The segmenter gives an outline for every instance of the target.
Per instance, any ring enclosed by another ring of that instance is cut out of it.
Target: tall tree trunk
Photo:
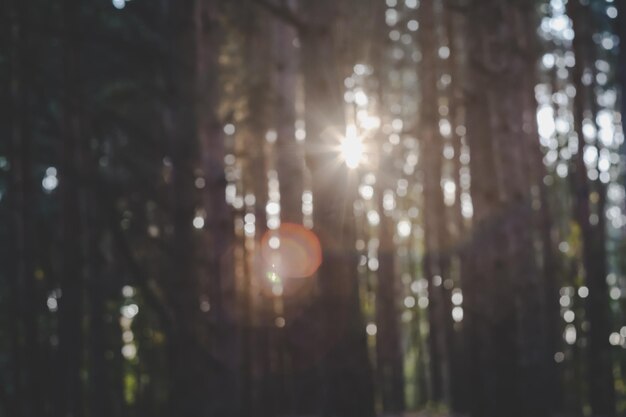
[[[578,138],[578,151],[574,157],[575,176],[573,181],[575,202],[574,215],[582,234],[583,257],[582,262],[584,269],[585,279],[589,292],[586,306],[586,315],[590,325],[589,335],[588,360],[589,399],[593,414],[599,416],[615,416],[615,392],[612,368],[611,348],[609,343],[610,323],[610,310],[606,278],[607,269],[606,241],[604,204],[605,200],[605,187],[598,180],[593,188],[587,177],[587,169],[584,159],[584,151],[587,146],[583,132],[583,127],[586,111],[590,110],[594,121],[596,114],[593,110],[595,98],[592,88],[586,87],[582,80],[586,70],[593,71],[594,59],[593,25],[591,21],[591,10],[577,1],[570,1],[568,5],[568,11],[573,23],[575,35],[573,46],[576,62],[572,75],[576,93],[573,106],[574,130]],[[592,193],[598,193],[596,210],[598,219],[596,224],[591,222],[592,206]]]
[[[266,205],[268,197],[268,168],[266,158],[266,135],[272,124],[269,120],[271,115],[269,109],[269,95],[267,91],[271,88],[270,71],[270,62],[268,56],[271,52],[271,46],[268,39],[271,34],[267,16],[255,13],[256,9],[252,9],[249,13],[245,35],[245,62],[249,69],[246,73],[246,83],[247,113],[243,122],[245,129],[245,142],[246,162],[248,166],[249,183],[246,192],[252,192],[255,196],[255,213],[256,234],[260,237],[267,228],[266,221]]]
[[[326,345],[321,362],[322,379],[318,382],[322,390],[319,401],[323,415],[368,416],[373,415],[373,398],[366,342],[365,328],[360,311],[357,288],[353,206],[356,177],[349,172],[336,153],[336,135],[344,135],[343,108],[341,78],[333,45],[333,29],[337,23],[334,2],[326,0],[302,4],[308,24],[302,35],[302,64],[305,86],[305,100],[307,139],[307,163],[313,178],[314,229],[322,245],[322,263],[317,273],[319,296],[316,305],[322,325],[323,332],[320,336]]]
[[[303,177],[304,162],[302,148],[295,138],[296,106],[296,95],[299,59],[295,43],[297,39],[297,31],[283,22],[277,21],[273,27],[274,78],[272,87],[275,91],[274,102],[274,118],[277,136],[276,145],[276,165],[279,181],[281,200],[281,221],[298,224],[302,224],[302,195],[304,186]],[[291,0],[288,4],[292,9],[295,5],[295,1]]]
[[[450,52],[450,57],[445,61],[444,70],[450,77],[450,82],[447,87],[449,119],[451,124],[451,137],[454,160],[452,164],[453,173],[452,178],[456,186],[454,204],[448,212],[448,242],[446,246],[447,260],[445,264],[454,274],[449,277],[457,288],[462,288],[465,269],[465,256],[463,242],[465,238],[466,230],[465,219],[463,215],[462,198],[463,191],[461,171],[465,168],[462,160],[461,153],[465,139],[465,106],[462,86],[463,68],[467,58],[462,52],[465,46],[462,36],[464,27],[467,23],[464,16],[454,10],[451,0],[443,0],[443,22]],[[467,408],[467,388],[470,383],[467,379],[467,363],[465,359],[466,351],[461,331],[452,323],[450,310],[448,320],[448,328],[450,344],[450,407],[454,412],[465,412]]]
[[[401,348],[400,327],[400,318],[398,306],[399,291],[397,291],[398,279],[395,270],[394,231],[394,219],[384,213],[383,200],[383,187],[381,187],[378,197],[379,201],[378,208],[381,216],[379,237],[380,241],[380,248],[378,252],[379,268],[377,273],[376,316],[377,329],[376,338],[377,358],[376,365],[380,387],[382,393],[383,409],[385,413],[395,414],[404,411],[404,388],[403,357]],[[383,167],[381,172],[390,172]]]
[[[255,196],[254,212],[255,218],[255,242],[249,247],[251,240],[245,243],[252,261],[261,249],[256,243],[264,234],[267,229],[266,205],[268,201],[268,180],[269,164],[267,159],[268,147],[267,135],[272,126],[268,91],[271,86],[271,59],[267,59],[271,52],[271,28],[267,16],[260,13],[252,7],[246,14],[244,37],[245,41],[245,60],[247,67],[245,85],[246,105],[246,113],[242,123],[244,132],[242,136],[245,145],[244,191]],[[273,342],[271,330],[274,325],[274,297],[256,297],[252,291],[250,300],[252,312],[251,343],[254,347],[251,359],[251,366],[253,382],[252,391],[253,396],[252,409],[258,411],[260,417],[269,416],[273,411],[273,387],[270,351]],[[257,284],[255,277],[264,275],[251,264],[250,269],[251,291]]]
[[[225,199],[226,181],[224,167],[225,145],[222,127],[217,114],[220,94],[219,87],[219,67],[218,60],[221,48],[222,34],[219,19],[219,2],[215,0],[196,0],[196,10],[194,18],[196,34],[196,107],[198,138],[200,143],[201,163],[206,185],[203,195],[204,206],[207,213],[206,230],[209,262],[204,274],[209,295],[210,309],[209,317],[215,332],[211,337],[211,353],[222,359],[225,369],[214,370],[210,378],[213,403],[211,409],[214,413],[227,416],[234,414],[236,405],[235,369],[236,335],[231,330],[235,324],[226,311],[234,306],[234,295],[226,290],[234,278],[232,260],[230,256],[234,242],[233,217]]]
[[[198,38],[198,25],[204,23],[204,0],[170,1],[167,11],[170,61],[165,64],[167,69],[169,101],[164,108],[165,131],[170,145],[173,171],[172,194],[172,222],[173,226],[172,257],[169,273],[169,296],[176,325],[169,337],[171,375],[170,400],[171,413],[184,417],[189,417],[207,414],[211,410],[209,377],[215,365],[206,344],[207,325],[202,325],[199,294],[199,272],[196,261],[197,249],[192,223],[195,214],[196,194],[194,186],[196,158],[198,148],[198,123],[199,115],[196,99],[197,90]]]
[[[61,377],[59,385],[60,416],[78,417],[83,415],[83,402],[81,376],[83,345],[83,290],[84,286],[82,236],[82,211],[80,201],[82,151],[85,139],[82,133],[80,67],[79,33],[80,21],[80,2],[76,0],[65,0],[63,9],[66,34],[63,53],[64,79],[63,154],[59,179],[62,196],[63,250],[63,273],[61,283],[62,296],[59,301],[59,368],[58,372]]]
[[[42,384],[39,375],[41,363],[37,321],[38,306],[43,304],[43,300],[39,300],[34,271],[33,258],[34,235],[33,230],[33,183],[31,157],[32,151],[31,124],[29,113],[31,70],[25,62],[31,52],[28,37],[28,4],[16,1],[8,1],[7,8],[9,36],[8,52],[10,67],[9,99],[10,125],[9,155],[11,166],[11,174],[9,186],[9,202],[12,212],[12,240],[14,244],[9,260],[11,277],[12,294],[10,303],[13,317],[11,327],[13,349],[14,397],[11,406],[14,412],[29,416],[41,415],[42,406]],[[28,400],[23,396],[28,392]]]
[[[400,277],[396,267],[397,262],[396,253],[397,246],[394,238],[396,223],[393,214],[385,210],[384,200],[385,192],[395,187],[395,179],[393,174],[397,170],[393,163],[397,155],[392,151],[386,150],[384,145],[387,141],[384,135],[377,132],[374,138],[376,145],[373,150],[376,154],[378,162],[376,184],[377,211],[380,215],[378,260],[380,269],[376,272],[377,278],[375,303],[377,332],[376,337],[376,363],[377,383],[382,396],[383,413],[396,414],[406,410],[404,367],[404,354],[402,346],[400,315],[401,307],[398,301],[401,294],[399,290]],[[368,59],[376,77],[377,85],[374,94],[380,110],[387,108],[391,103],[386,102],[386,95],[392,87],[388,81],[387,50],[388,28],[385,22],[386,5],[381,1],[365,3],[364,7],[369,7],[369,13],[373,18],[373,29],[364,40],[371,43]]]
[[[536,251],[535,256],[541,259],[541,280],[544,291],[544,307],[542,311],[544,315],[542,327],[546,338],[543,356],[544,383],[541,387],[541,395],[551,413],[561,412],[563,397],[558,366],[554,358],[561,345],[560,306],[558,302],[560,285],[559,276],[563,269],[554,244],[552,215],[547,187],[543,180],[547,173],[538,139],[537,107],[534,90],[538,81],[537,64],[540,54],[536,30],[539,25],[539,17],[532,5],[528,5],[528,9],[522,18],[526,29],[519,38],[526,53],[526,73],[523,79],[524,89],[522,93],[523,125],[530,128],[524,129],[529,182],[532,192],[532,205],[535,212],[535,239],[541,243],[541,251]]]
[[[420,5],[420,21],[419,42],[422,58],[419,65],[421,96],[419,134],[422,157],[420,171],[424,185],[424,228],[425,250],[423,265],[425,277],[428,281],[429,301],[429,322],[430,366],[432,382],[432,400],[436,402],[447,402],[449,398],[449,340],[447,340],[447,323],[450,316],[448,309],[449,294],[443,285],[444,279],[448,279],[443,268],[443,243],[448,240],[445,219],[445,208],[442,189],[440,184],[442,173],[443,139],[439,132],[439,119],[438,114],[439,94],[437,88],[438,73],[437,68],[437,53],[436,16],[433,2],[426,2]]]
[[[469,25],[467,33],[469,51],[467,128],[471,155],[471,187],[474,215],[470,255],[472,264],[464,288],[466,311],[466,328],[471,351],[473,389],[471,411],[473,416],[547,416],[546,402],[542,395],[542,368],[545,364],[545,337],[541,329],[541,312],[543,308],[543,295],[533,254],[533,218],[531,189],[526,174],[529,168],[524,133],[524,116],[519,110],[525,104],[526,85],[518,82],[526,73],[526,47],[521,39],[526,23],[525,16],[534,11],[521,3],[512,4],[500,0],[472,1],[468,6],[470,22],[489,21],[490,25]]]
[[[506,108],[511,118],[505,123],[501,137],[513,139],[508,146],[511,152],[511,159],[516,162],[517,177],[511,176],[508,183],[511,191],[509,197],[513,204],[521,204],[523,208],[519,221],[514,219],[509,230],[509,239],[513,241],[512,251],[514,270],[513,291],[517,305],[519,332],[518,346],[520,353],[519,373],[521,378],[521,391],[518,395],[523,399],[531,397],[530,401],[523,400],[522,412],[528,415],[546,416],[552,411],[555,394],[553,389],[556,382],[554,355],[551,344],[550,325],[546,325],[548,313],[555,313],[556,298],[547,298],[546,285],[554,292],[554,276],[543,276],[546,271],[541,262],[542,253],[535,249],[535,242],[539,241],[547,248],[543,253],[546,257],[544,261],[550,262],[551,239],[549,235],[541,235],[540,230],[545,229],[551,221],[546,206],[542,213],[536,203],[541,203],[545,206],[546,202],[541,200],[544,168],[540,151],[536,121],[536,103],[533,97],[536,80],[536,63],[539,57],[535,39],[538,22],[537,10],[532,2],[522,3],[512,12],[511,23],[514,27],[512,41],[518,51],[511,59],[518,74],[517,79],[521,81],[517,87],[511,88],[514,101]],[[506,133],[510,127],[514,134]],[[552,324],[558,319],[553,316]]]
[[[614,24],[615,31],[620,40],[620,45],[618,61],[618,78],[621,89],[621,109],[623,113],[626,108],[626,49],[622,46],[626,44],[626,3],[622,1],[615,2],[615,7],[617,8],[618,14],[615,25]],[[622,122],[623,133],[626,135],[626,123]]]
[[[273,111],[272,118],[276,131],[275,164],[279,182],[280,200],[280,222],[298,224],[303,223],[302,200],[304,185],[304,163],[303,146],[295,140],[296,110],[296,93],[298,80],[299,56],[296,47],[298,33],[294,28],[279,20],[272,24],[272,88],[274,92],[272,104]],[[289,280],[283,282],[284,292],[289,298],[284,299],[284,316],[287,324],[286,328],[276,330],[279,369],[278,376],[283,385],[279,388],[280,398],[276,400],[281,410],[291,412],[294,408],[294,385],[297,381],[293,374],[294,365],[292,348],[287,342],[298,330],[292,323],[304,302],[304,298],[295,296],[298,291],[295,286],[301,284],[300,280]],[[291,10],[295,9],[296,1],[292,0],[286,3]]]
[[[92,190],[89,194],[87,205],[90,215],[86,217],[84,222],[86,234],[88,236],[87,263],[89,298],[89,402],[90,417],[103,417],[111,414],[114,403],[108,400],[110,387],[106,383],[107,374],[106,353],[107,343],[105,330],[106,326],[104,320],[107,291],[103,273],[103,260],[100,252],[101,236],[101,230],[98,226],[99,212],[96,203],[97,198]]]

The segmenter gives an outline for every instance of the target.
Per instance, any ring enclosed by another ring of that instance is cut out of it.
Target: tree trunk
[[[465,322],[471,355],[473,392],[471,396],[471,411],[473,416],[547,416],[546,402],[542,390],[542,369],[545,365],[546,346],[541,324],[543,304],[543,292],[533,254],[533,234],[534,218],[530,185],[526,176],[529,168],[524,133],[525,127],[523,113],[527,85],[519,82],[526,73],[527,48],[523,40],[526,17],[533,9],[522,4],[492,0],[471,2],[468,6],[470,22],[489,21],[490,25],[469,25],[467,32],[469,64],[467,85],[468,95],[467,131],[470,145],[471,190],[474,209],[472,238],[470,251],[471,269],[464,286],[466,318]]]
[[[9,203],[12,213],[11,231],[14,244],[9,258],[12,294],[10,303],[12,321],[11,328],[13,355],[14,398],[10,405],[15,413],[22,413],[26,416],[36,416],[41,414],[42,406],[42,383],[39,374],[41,365],[37,323],[39,308],[43,304],[36,285],[33,261],[34,238],[33,229],[33,185],[31,156],[32,152],[31,147],[30,93],[29,84],[32,80],[31,70],[26,61],[31,52],[28,36],[28,24],[29,20],[27,4],[15,1],[9,1],[7,10],[9,35],[8,53],[10,66],[10,83],[8,87],[10,122],[9,130],[10,138],[8,148],[11,166],[11,175],[9,185]],[[23,396],[28,392],[28,400]]]
[[[450,395],[450,386],[449,373],[450,343],[448,329],[451,316],[449,309],[449,293],[442,283],[449,278],[444,270],[444,243],[448,241],[443,193],[440,183],[442,178],[443,139],[440,135],[438,109],[439,102],[437,60],[436,16],[433,2],[425,2],[420,5],[420,21],[419,42],[422,58],[419,65],[421,96],[419,131],[420,144],[422,156],[420,173],[424,184],[424,228],[425,250],[423,265],[425,277],[428,281],[429,303],[429,324],[430,366],[432,382],[432,401],[439,403],[449,403]]]
[[[593,89],[585,86],[582,79],[585,70],[594,70],[594,56],[593,27],[589,20],[591,12],[588,6],[584,6],[576,1],[568,2],[568,11],[573,23],[575,35],[573,46],[576,62],[572,76],[576,92],[573,109],[574,129],[578,138],[578,151],[574,157],[575,176],[573,181],[575,205],[574,210],[576,220],[581,229],[583,250],[582,259],[586,283],[589,291],[586,307],[586,316],[590,323],[588,357],[589,399],[593,414],[597,416],[615,416],[615,392],[612,369],[611,347],[609,343],[610,323],[610,310],[606,278],[607,270],[605,219],[604,203],[606,198],[604,186],[598,180],[592,188],[587,177],[587,170],[584,159],[584,150],[586,146],[583,130],[585,112],[589,109],[595,121]],[[593,224],[590,217],[592,212],[592,193],[598,193],[596,210],[598,219],[597,223]]]
[[[466,140],[465,133],[465,105],[462,87],[463,83],[463,68],[467,58],[463,53],[465,46],[464,39],[462,38],[464,27],[467,23],[464,16],[455,11],[451,0],[443,0],[443,22],[450,52],[450,56],[444,63],[444,73],[450,75],[450,82],[447,87],[448,107],[449,114],[448,118],[451,124],[451,139],[454,158],[452,165],[453,173],[452,178],[456,186],[454,204],[448,211],[448,241],[446,245],[446,254],[445,269],[449,269],[450,273],[444,273],[454,284],[455,288],[462,288],[464,279],[465,263],[464,242],[466,231],[465,217],[463,216],[462,197],[463,192],[461,171],[465,169],[461,156],[462,150]],[[450,344],[450,408],[455,412],[467,412],[467,388],[471,382],[467,379],[467,365],[466,356],[461,329],[462,323],[455,325],[451,318],[452,311],[448,311],[448,328]]]
[[[302,64],[305,86],[305,100],[307,139],[307,163],[313,178],[314,229],[322,245],[322,263],[317,274],[319,296],[315,303],[319,319],[322,324],[322,333],[317,336],[323,339],[320,368],[322,377],[318,384],[320,388],[318,403],[324,415],[358,416],[363,417],[373,415],[373,397],[366,342],[365,328],[360,311],[357,288],[353,206],[356,176],[349,172],[336,153],[336,135],[344,135],[343,108],[341,78],[333,45],[333,31],[336,15],[333,2],[329,0],[306,2],[303,6],[308,25],[302,36]]]
[[[379,197],[379,211],[381,216],[379,237],[380,241],[380,248],[378,253],[379,267],[377,274],[376,313],[377,332],[376,337],[377,358],[376,365],[380,387],[382,393],[383,409],[385,413],[396,414],[404,411],[404,386],[403,357],[401,348],[400,325],[400,318],[398,309],[399,291],[397,291],[398,279],[395,269],[395,253],[393,240],[395,224],[392,218],[384,213],[382,194]],[[381,172],[389,172],[383,168]]]
[[[168,340],[170,350],[171,370],[170,401],[171,413],[184,417],[189,417],[207,414],[216,404],[211,403],[209,375],[215,370],[215,364],[206,343],[207,326],[202,324],[199,293],[200,287],[196,256],[198,249],[192,226],[197,200],[194,184],[196,159],[199,143],[198,120],[205,114],[200,114],[197,104],[198,75],[197,70],[200,40],[197,36],[210,28],[203,26],[206,18],[203,0],[181,0],[169,2],[167,14],[169,50],[173,58],[165,64],[170,98],[164,109],[165,132],[170,145],[173,172],[172,193],[172,261],[169,272],[169,295],[175,324]],[[207,112],[215,110],[202,108]]]
[[[544,291],[544,307],[542,311],[544,315],[542,327],[546,338],[543,357],[545,363],[542,390],[543,400],[551,413],[562,412],[563,394],[558,365],[554,359],[554,354],[559,351],[562,341],[559,296],[560,281],[559,277],[563,270],[552,235],[553,228],[552,209],[548,195],[549,190],[544,182],[547,171],[543,161],[543,154],[538,143],[537,108],[534,89],[538,81],[536,69],[540,54],[540,50],[535,28],[539,27],[539,16],[532,10],[528,11],[523,18],[526,28],[521,38],[527,52],[526,65],[526,73],[523,79],[522,104],[524,123],[529,129],[524,128],[528,171],[528,180],[532,189],[533,208],[536,212],[535,218],[535,237],[541,244],[541,251],[536,251],[535,256],[541,259],[541,280]]]
[[[277,135],[276,146],[276,167],[279,180],[281,200],[281,221],[298,224],[302,224],[302,195],[304,186],[303,177],[304,164],[302,147],[295,139],[296,105],[296,93],[299,61],[296,47],[293,45],[297,40],[297,33],[295,29],[282,22],[275,22],[273,28],[274,75],[273,88],[276,92],[274,98],[274,117]],[[288,4],[293,8],[295,2],[291,0]]]
[[[626,51],[623,47],[626,43],[626,3],[622,1],[615,2],[615,7],[617,8],[618,14],[615,26],[614,24],[615,31],[620,40],[621,47],[619,51],[618,62],[618,81],[621,88],[621,108],[623,112],[626,107]],[[623,133],[626,137],[626,123],[622,122]]]
[[[84,257],[82,247],[82,211],[80,201],[82,151],[84,144],[82,129],[80,81],[80,54],[77,31],[79,24],[80,1],[66,0],[64,4],[64,13],[66,34],[63,57],[65,90],[63,125],[63,156],[59,179],[62,196],[63,252],[63,273],[61,283],[62,296],[59,301],[59,375],[61,376],[59,386],[60,416],[78,417],[83,415],[82,386],[80,374],[82,365],[83,343],[82,321],[83,317],[83,296],[84,278],[82,269]]]
[[[272,97],[272,118],[276,131],[275,164],[279,182],[280,200],[280,218],[283,223],[303,224],[302,199],[304,188],[304,162],[303,147],[295,138],[296,108],[296,94],[298,79],[299,55],[295,45],[298,34],[294,28],[281,21],[276,20],[272,26],[272,89],[275,93]],[[292,325],[304,303],[309,298],[295,295],[299,290],[294,286],[301,285],[301,279],[283,281],[284,294],[289,295],[284,298],[284,315],[287,325],[285,329],[276,329],[276,344],[278,359],[278,375],[280,386],[276,393],[277,397],[275,403],[279,406],[281,411],[291,411],[295,408],[294,399],[294,389],[298,378],[294,378],[293,369],[301,365],[294,363],[294,353],[287,342],[293,333],[297,338],[298,327]],[[296,2],[292,0],[285,4],[295,10]]]
[[[87,263],[89,298],[89,400],[90,417],[104,417],[110,415],[113,411],[114,402],[110,401],[110,387],[106,384],[107,372],[106,353],[107,343],[105,330],[106,326],[104,320],[107,291],[103,270],[103,261],[100,251],[101,240],[102,236],[98,221],[101,217],[96,203],[97,197],[92,190],[89,194],[87,205],[90,214],[84,221],[86,235],[88,236]]]
[[[209,309],[208,317],[214,331],[209,337],[210,352],[222,360],[225,369],[213,370],[210,376],[210,389],[214,394],[210,398],[214,400],[211,409],[214,413],[228,416],[234,414],[237,403],[235,381],[235,365],[234,354],[238,352],[236,336],[232,330],[235,325],[234,319],[227,313],[235,304],[234,294],[225,290],[233,280],[232,249],[234,242],[233,217],[225,199],[226,181],[224,167],[225,146],[223,130],[217,115],[220,94],[219,87],[219,70],[218,59],[220,52],[222,36],[222,29],[219,22],[219,2],[215,0],[196,0],[196,10],[194,18],[196,37],[196,94],[197,133],[200,145],[201,163],[206,185],[202,196],[206,213],[206,236],[208,259],[208,266],[204,272],[202,285],[208,289]]]
[[[262,248],[256,242],[260,241],[267,229],[266,205],[268,201],[268,176],[270,164],[268,160],[268,143],[267,136],[272,128],[270,95],[271,81],[271,59],[267,59],[272,52],[270,23],[267,16],[252,8],[246,14],[244,34],[245,42],[245,61],[248,69],[245,74],[246,113],[243,122],[243,140],[245,145],[244,191],[255,196],[254,212],[255,218],[255,242],[250,249],[250,259],[254,259]],[[251,408],[258,411],[259,417],[270,416],[275,406],[270,351],[273,344],[272,331],[274,324],[274,297],[257,297],[253,292],[250,299],[252,312],[251,342],[254,349],[251,359],[253,384],[252,388],[253,400]],[[250,265],[251,290],[258,285],[255,277],[265,278],[262,270],[257,270],[258,266]]]

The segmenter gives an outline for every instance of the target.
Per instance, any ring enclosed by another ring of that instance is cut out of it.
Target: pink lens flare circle
[[[320,243],[315,233],[298,224],[284,223],[276,230],[271,230],[266,232],[261,239],[261,252],[263,260],[267,267],[275,272],[282,278],[303,278],[312,276],[318,269],[322,261],[322,252]]]

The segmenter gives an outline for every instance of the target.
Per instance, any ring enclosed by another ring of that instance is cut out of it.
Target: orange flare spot
[[[314,274],[320,266],[322,259],[322,255],[321,246],[319,240],[315,234],[301,225],[289,223],[283,223],[278,230],[270,231],[266,232],[262,238],[261,243],[261,251],[263,259],[269,269],[276,271],[281,278],[301,278],[308,277]],[[270,239],[275,237],[279,238],[279,248],[273,249],[270,245]]]

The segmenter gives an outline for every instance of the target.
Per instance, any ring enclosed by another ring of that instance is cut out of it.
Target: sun
[[[364,158],[364,145],[362,139],[357,134],[355,126],[348,126],[345,137],[341,138],[340,147],[341,156],[348,168],[353,169],[357,168],[360,165]]]

